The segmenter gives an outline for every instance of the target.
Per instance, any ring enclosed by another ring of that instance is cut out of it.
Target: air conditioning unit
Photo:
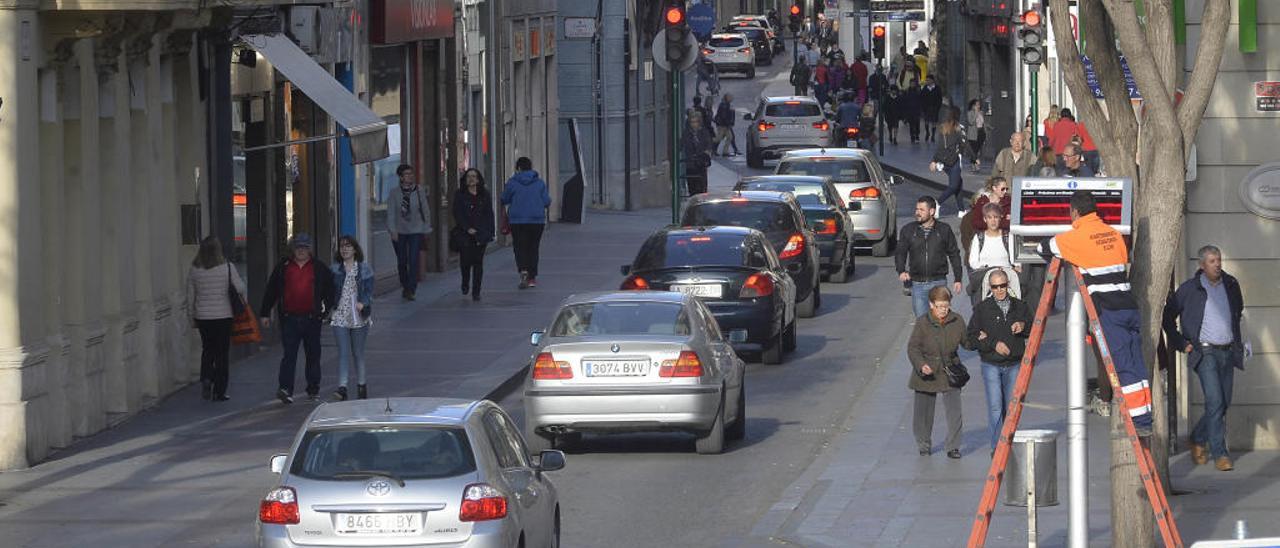
[[[320,34],[319,30],[320,18],[320,8],[316,6],[294,6],[289,9],[289,33],[301,49],[308,54],[316,54],[320,48]]]

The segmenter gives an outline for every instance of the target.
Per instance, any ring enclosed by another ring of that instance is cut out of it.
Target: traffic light
[[[799,32],[801,27],[801,22],[803,17],[802,8],[799,4],[792,4],[789,9],[789,27],[792,33],[795,34]]]
[[[1022,63],[1030,65],[1041,65],[1047,56],[1047,50],[1045,46],[1045,30],[1043,14],[1034,8],[1021,14],[1021,27],[1018,32],[1018,46]]]
[[[885,53],[886,27],[882,25],[877,25],[873,27],[872,34],[872,47],[874,56],[878,59],[885,59]]]
[[[672,67],[682,67],[694,54],[694,48],[688,48],[687,39],[690,32],[686,17],[684,2],[680,0],[669,0],[663,12],[663,19],[665,42],[665,51],[666,59]]]

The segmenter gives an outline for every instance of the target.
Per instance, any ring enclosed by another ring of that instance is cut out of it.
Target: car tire
[[[794,320],[786,329],[784,335],[784,343],[783,345],[784,351],[789,352],[793,351],[798,347],[797,340],[797,328]]]
[[[782,358],[785,347],[785,325],[778,330],[776,334],[771,336],[769,342],[767,342],[761,352],[761,362],[766,365],[777,365],[782,363]]]
[[[819,285],[815,283],[808,297],[796,304],[796,313],[798,317],[805,318],[811,318],[815,316],[819,303]]]
[[[738,415],[731,425],[727,429],[726,435],[727,439],[734,441],[744,440],[746,432],[745,411],[745,381],[739,388],[737,399],[737,405]]]
[[[763,168],[763,160],[760,153],[748,145],[746,162],[749,168]]]
[[[718,412],[710,430],[704,434],[697,437],[695,441],[695,449],[698,454],[719,454],[723,452],[725,439],[725,432],[724,415],[725,407],[722,401]]]
[[[538,455],[543,451],[552,449],[554,444],[553,440],[537,432],[535,426],[526,424],[525,435],[525,439],[526,445],[531,455]]]
[[[755,68],[753,64],[746,72],[746,78],[751,79],[755,78]]]
[[[853,251],[851,246],[846,246],[844,259],[840,265],[829,275],[828,280],[832,283],[837,283],[842,284],[849,282],[849,276],[852,270],[852,255]]]
[[[893,242],[896,238],[896,229],[895,232],[887,235],[872,246],[872,255],[878,257],[885,257],[889,255],[893,246]]]

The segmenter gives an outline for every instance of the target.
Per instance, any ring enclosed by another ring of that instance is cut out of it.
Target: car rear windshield
[[[828,204],[825,186],[820,183],[773,181],[756,181],[742,184],[742,190],[753,190],[787,192],[791,193],[801,205]]]
[[[736,47],[740,47],[744,45],[744,40],[741,38],[716,38],[714,37],[710,39],[709,44],[712,47],[725,48]]]
[[[676,302],[631,302],[584,303],[567,306],[560,311],[550,331],[551,337],[568,337],[602,335],[689,335],[689,322],[683,306]]]
[[[787,204],[779,202],[736,200],[725,200],[723,201],[705,202],[689,208],[686,212],[683,224],[687,226],[739,226],[753,228],[767,234],[782,231],[795,231],[794,218]]]
[[[745,236],[740,234],[671,234],[654,236],[644,243],[631,268],[637,271],[686,266],[742,266],[745,260],[744,245]]]
[[[365,479],[378,475],[387,475],[406,480],[450,477],[475,471],[476,467],[471,448],[464,430],[460,428],[409,427],[363,427],[355,428],[309,430],[304,436],[291,468],[291,474],[310,479],[343,481]]]
[[[816,117],[822,115],[820,108],[817,104],[805,102],[788,102],[786,103],[777,103],[767,105],[765,109],[765,115],[769,117]]]
[[[738,27],[733,30],[746,36],[753,41],[764,41],[766,38],[764,30],[757,27]]]
[[[780,163],[777,169],[778,174],[821,176],[830,177],[838,181],[847,181],[866,182],[872,180],[863,161],[859,160],[805,160],[784,161]]]

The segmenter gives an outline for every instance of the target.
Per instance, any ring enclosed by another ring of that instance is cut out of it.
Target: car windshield
[[[745,35],[753,41],[763,41],[765,38],[764,30],[757,27],[744,26],[735,28],[735,31]]]
[[[465,431],[460,428],[408,427],[361,427],[311,430],[306,433],[292,462],[291,474],[308,479],[341,481],[354,480],[380,475],[404,480],[445,478],[475,471],[476,465]]]
[[[687,226],[739,226],[753,228],[768,234],[777,232],[794,230],[794,219],[787,204],[778,202],[750,201],[743,199],[732,199],[720,201],[705,202],[689,208],[686,212],[683,224]]]
[[[656,235],[645,242],[632,266],[635,271],[688,266],[742,266],[745,260],[744,245],[745,236],[740,234],[702,234]]]
[[[630,302],[585,303],[566,306],[560,311],[549,333],[553,337],[566,337],[604,335],[689,335],[689,321],[681,303],[634,301]]]
[[[826,176],[842,182],[867,182],[871,180],[864,162],[854,159],[848,160],[793,160],[781,162],[777,169],[777,174],[803,175],[814,176]]]
[[[815,117],[823,115],[818,105],[814,103],[802,102],[796,102],[776,103],[767,105],[765,109],[765,115],[769,117]]]
[[[729,48],[744,46],[744,40],[741,38],[716,38],[714,37],[710,39],[709,44],[712,47]]]
[[[787,192],[791,193],[801,205],[824,205],[828,204],[824,185],[820,183],[789,181],[754,181],[741,184],[741,190],[753,190]]]

